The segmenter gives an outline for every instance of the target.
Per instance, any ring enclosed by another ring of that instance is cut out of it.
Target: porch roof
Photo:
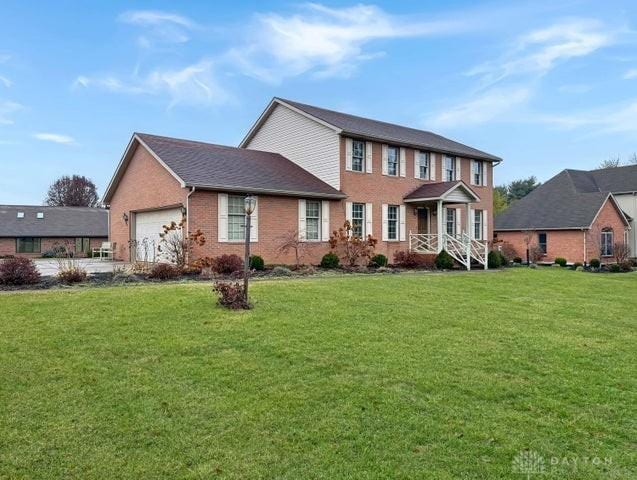
[[[428,183],[422,185],[404,197],[406,203],[414,202],[433,201],[441,200],[456,203],[468,203],[480,201],[480,198],[470,187],[460,180],[459,181]]]

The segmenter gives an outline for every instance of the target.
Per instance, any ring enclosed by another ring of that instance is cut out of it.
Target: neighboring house
[[[423,253],[436,253],[444,246],[465,262],[469,251],[482,260],[486,240],[491,238],[492,220],[493,167],[500,158],[428,132],[363,118],[275,98],[262,114],[238,148],[135,133],[103,198],[111,211],[110,239],[118,244],[117,257],[126,259],[155,257],[162,225],[185,218],[189,231],[202,230],[206,239],[205,246],[194,249],[194,256],[212,256],[224,253],[243,254],[244,231],[243,198],[247,193],[257,195],[257,207],[252,224],[252,251],[271,263],[290,263],[294,254],[281,255],[278,250],[284,235],[295,231],[306,244],[305,262],[317,263],[327,251],[330,233],[349,220],[357,237],[371,235],[379,240],[376,251],[392,258],[396,251],[412,249]]]
[[[537,246],[543,253],[542,261],[553,262],[556,257],[566,258],[570,262],[588,262],[594,257],[606,263],[614,262],[614,244],[628,243],[634,257],[636,250],[634,227],[634,219],[637,215],[637,165],[633,166],[587,171],[575,170],[564,170],[516,202],[495,218],[495,232],[496,240],[510,243],[521,258],[526,259],[528,246]]]
[[[107,241],[108,233],[108,211],[104,209],[77,207],[26,206],[16,205],[0,205],[0,256],[22,256],[37,257],[57,246],[63,246],[75,253],[82,255],[100,246],[102,242]]]

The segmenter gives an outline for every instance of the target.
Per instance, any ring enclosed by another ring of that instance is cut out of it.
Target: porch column
[[[443,204],[442,200],[437,200],[437,233],[438,237],[437,248],[437,254],[442,250],[443,242]]]
[[[466,231],[467,235],[471,238],[472,226],[471,212],[470,203],[466,203]]]

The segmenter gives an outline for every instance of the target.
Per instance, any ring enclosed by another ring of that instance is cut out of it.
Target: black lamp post
[[[245,232],[245,246],[244,269],[244,298],[247,305],[248,300],[248,282],[250,266],[250,244],[251,222],[251,216],[255,209],[256,205],[256,198],[249,194],[245,197],[244,204],[244,211],[246,215],[245,224],[246,227]]]

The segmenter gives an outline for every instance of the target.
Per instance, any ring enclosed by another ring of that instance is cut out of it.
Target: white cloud
[[[586,56],[615,42],[615,35],[612,29],[595,20],[583,19],[577,19],[554,24],[546,28],[533,31],[520,37],[511,51],[499,60],[485,63],[474,68],[467,73],[471,76],[480,76],[484,84],[489,85],[511,76],[530,75],[541,76],[548,72],[561,62],[574,58]]]
[[[629,69],[623,76],[623,79],[627,79],[628,80],[637,78],[637,68],[631,68],[633,69]]]
[[[45,141],[67,145],[71,145],[75,144],[75,140],[71,137],[67,135],[58,134],[52,133],[37,133],[32,136],[38,140]]]
[[[195,106],[221,104],[227,102],[231,96],[220,86],[214,75],[214,63],[210,60],[203,60],[195,64],[189,65],[179,69],[157,69],[150,71],[146,76],[141,76],[136,72],[128,78],[122,79],[115,76],[79,76],[72,85],[76,88],[81,87],[87,88],[93,86],[109,91],[137,95],[145,95],[156,96],[167,95],[170,99],[169,107],[180,105],[191,105]]]
[[[426,124],[439,128],[450,128],[462,126],[479,124],[494,120],[502,120],[504,115],[509,113],[515,108],[526,103],[531,95],[531,90],[526,87],[518,87],[514,88],[503,88],[491,89],[465,102],[452,106],[441,111],[435,115],[429,118]]]
[[[275,13],[260,14],[245,30],[252,33],[245,45],[230,50],[225,58],[233,63],[245,74],[265,81],[276,82],[285,77],[298,75],[311,71],[320,76],[349,76],[360,62],[374,58],[383,52],[365,52],[363,47],[375,40],[450,34],[467,27],[466,23],[458,21],[441,21],[417,22],[409,19],[391,16],[376,6],[360,4],[352,7],[332,8],[317,4],[307,4],[301,13],[286,16]]]
[[[535,121],[552,125],[569,130],[581,128],[587,128],[596,133],[624,133],[637,134],[637,99],[634,99],[626,104],[589,110],[566,114],[558,114],[540,115],[533,119]]]
[[[184,43],[189,40],[188,31],[196,28],[196,23],[184,16],[173,13],[154,10],[138,10],[123,12],[119,17],[119,21],[140,27],[146,29],[146,34],[138,37],[138,45],[144,48],[148,48],[152,46],[155,41],[174,43]]]
[[[11,80],[4,76],[0,75],[0,84],[2,84],[6,87],[8,88],[12,86],[13,82]]]
[[[13,119],[11,118],[12,114],[16,113],[24,108],[21,104],[11,101],[6,101],[0,100],[0,124],[9,125],[14,123]]]

